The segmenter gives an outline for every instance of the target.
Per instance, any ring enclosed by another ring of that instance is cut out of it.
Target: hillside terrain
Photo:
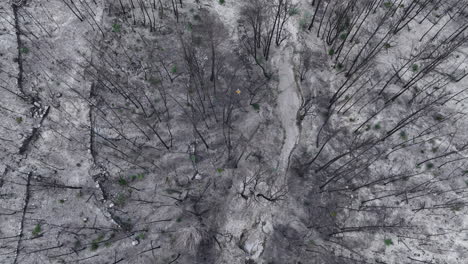
[[[0,263],[28,263],[285,264],[419,263],[444,264],[468,263],[468,113],[465,103],[468,96],[468,1],[461,0],[129,0],[3,0],[0,7]]]

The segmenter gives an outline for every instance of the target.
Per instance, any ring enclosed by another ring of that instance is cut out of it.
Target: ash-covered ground
[[[20,0],[2,0],[0,10],[0,263],[34,263],[281,264],[416,263],[449,264],[468,263],[468,120],[465,102],[468,97],[468,2],[461,0]]]

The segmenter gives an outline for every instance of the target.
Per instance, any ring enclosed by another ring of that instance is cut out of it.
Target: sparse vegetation
[[[121,28],[122,28],[121,24],[115,23],[112,25],[112,31],[117,33],[121,32]]]
[[[40,224],[36,224],[33,230],[32,229],[32,233],[33,237],[39,236],[42,231],[41,225]]]
[[[2,24],[0,85],[2,125],[0,131],[2,151],[0,171],[1,224],[0,263],[34,263],[40,261],[106,263],[154,262],[171,263],[199,262],[280,263],[403,263],[442,262],[457,264],[466,258],[464,240],[468,179],[466,160],[468,154],[467,131],[468,66],[467,3],[460,0],[428,1],[323,1],[262,0],[234,1],[162,0],[154,1],[0,1]]]
[[[121,177],[118,179],[118,184],[121,186],[126,186],[128,185],[128,181],[125,179]]]
[[[394,244],[393,243],[392,239],[384,239],[384,242],[386,246],[390,246]]]

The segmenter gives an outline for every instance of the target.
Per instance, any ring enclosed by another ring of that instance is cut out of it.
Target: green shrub
[[[41,226],[40,224],[36,224],[36,225],[32,231],[32,235],[35,237],[39,235],[41,232],[42,231]]]
[[[175,64],[173,67],[172,65],[171,72],[172,74],[176,74],[177,72],[177,67]]]
[[[29,53],[29,48],[25,47],[22,47],[20,50],[20,52],[25,54]]]
[[[304,14],[299,21],[299,28],[303,30],[307,30],[308,27],[312,16],[309,12],[305,12]]]
[[[412,69],[413,72],[417,72],[419,70],[419,66],[417,64],[413,64],[411,69]]]
[[[390,239],[384,239],[384,242],[386,246],[388,246],[393,245],[393,241]]]
[[[97,250],[99,248],[99,244],[105,237],[105,235],[103,234],[99,234],[99,236],[91,242],[90,250],[93,251]]]
[[[22,117],[18,117],[15,119],[18,124],[22,123],[23,122],[23,118]]]
[[[121,177],[120,177],[118,181],[118,184],[122,186],[127,186],[128,185],[128,181],[125,179]]]
[[[144,240],[146,237],[146,233],[141,233],[137,235],[137,238],[141,240]]]
[[[112,26],[112,31],[115,32],[121,32],[121,25],[116,23],[115,22]]]
[[[299,10],[296,8],[291,8],[288,10],[288,14],[291,16],[293,16],[299,14]]]
[[[408,137],[405,131],[401,131],[400,133],[400,137],[404,140],[407,140],[408,138]]]
[[[144,179],[145,175],[142,173],[138,173],[140,174],[131,175],[130,178],[133,182],[134,181],[138,179],[139,180],[140,180]]]
[[[179,194],[182,193],[178,190],[173,189],[169,188],[168,188],[164,190],[166,191],[165,192],[169,194]]]
[[[260,110],[260,105],[257,103],[255,103],[253,104],[250,105],[255,109],[253,110],[258,110],[256,111]]]
[[[92,251],[96,251],[99,247],[99,242],[95,241],[92,241],[90,249]]]
[[[121,193],[119,193],[116,198],[115,203],[116,204],[120,206],[122,206],[126,203],[127,197],[125,194]]]
[[[197,162],[197,160],[196,155],[191,154],[190,157],[191,161],[193,162]]]
[[[219,0],[219,4],[224,5],[225,4],[225,0]]]
[[[329,49],[328,54],[328,55],[333,56],[335,53],[334,49],[333,48]]]
[[[442,121],[444,119],[443,115],[439,114],[436,114],[432,117],[437,121]]]

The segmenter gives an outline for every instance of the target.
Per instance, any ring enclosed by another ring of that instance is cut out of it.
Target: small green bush
[[[334,49],[333,48],[329,49],[328,54],[328,55],[333,56],[335,53]]]
[[[172,74],[176,74],[177,72],[177,67],[175,64],[173,67],[172,65],[171,72]]]
[[[413,64],[411,69],[412,69],[413,72],[417,72],[419,70],[419,66],[417,64]]]
[[[179,194],[182,193],[178,190],[173,189],[169,188],[168,188],[164,190],[166,191],[165,192],[169,194]]]
[[[139,240],[143,240],[147,237],[146,233],[141,233],[137,235],[137,237]]]
[[[23,122],[23,118],[22,117],[18,117],[15,119],[18,124],[22,123]]]
[[[128,197],[124,194],[120,193],[121,194],[118,194],[116,198],[115,203],[116,204],[120,206],[121,206],[125,205],[127,198]]]
[[[299,10],[296,8],[291,8],[288,10],[288,14],[291,16],[293,16],[299,14]]]
[[[91,242],[91,245],[90,250],[93,251],[97,250],[99,248],[99,244],[105,237],[105,235],[103,234],[99,234],[99,236]]]
[[[434,120],[438,121],[442,121],[444,119],[443,115],[439,114],[437,114],[433,116]]]
[[[300,18],[299,23],[299,28],[302,30],[307,30],[308,26],[309,26],[310,20],[312,17],[311,13],[310,13],[306,11],[302,17]]]
[[[390,239],[384,239],[384,242],[386,246],[388,246],[393,245],[393,241]]]
[[[404,140],[407,140],[408,138],[408,137],[405,131],[401,131],[400,133],[400,137]]]
[[[253,110],[258,110],[256,111],[260,110],[260,105],[258,103],[254,103],[250,105],[255,109]]]
[[[383,5],[385,6],[383,7],[390,8],[394,5],[393,4],[392,2],[385,2]]]
[[[36,225],[32,231],[32,235],[35,237],[39,235],[41,232],[42,231],[41,226],[40,224],[36,224]]]
[[[120,177],[118,181],[118,184],[122,186],[127,186],[128,185],[128,181],[125,179],[121,177]]]
[[[121,32],[121,25],[116,23],[115,22],[112,26],[112,31],[117,33],[120,32]]]
[[[219,4],[224,5],[225,4],[225,0],[219,0]]]
[[[131,175],[130,178],[132,181],[139,180],[140,180],[144,179],[145,175],[142,173],[138,173],[140,174]]]
[[[92,251],[96,251],[99,247],[99,242],[95,241],[92,241],[90,249]]]
[[[190,155],[190,158],[192,162],[196,162],[197,160],[196,155]]]

